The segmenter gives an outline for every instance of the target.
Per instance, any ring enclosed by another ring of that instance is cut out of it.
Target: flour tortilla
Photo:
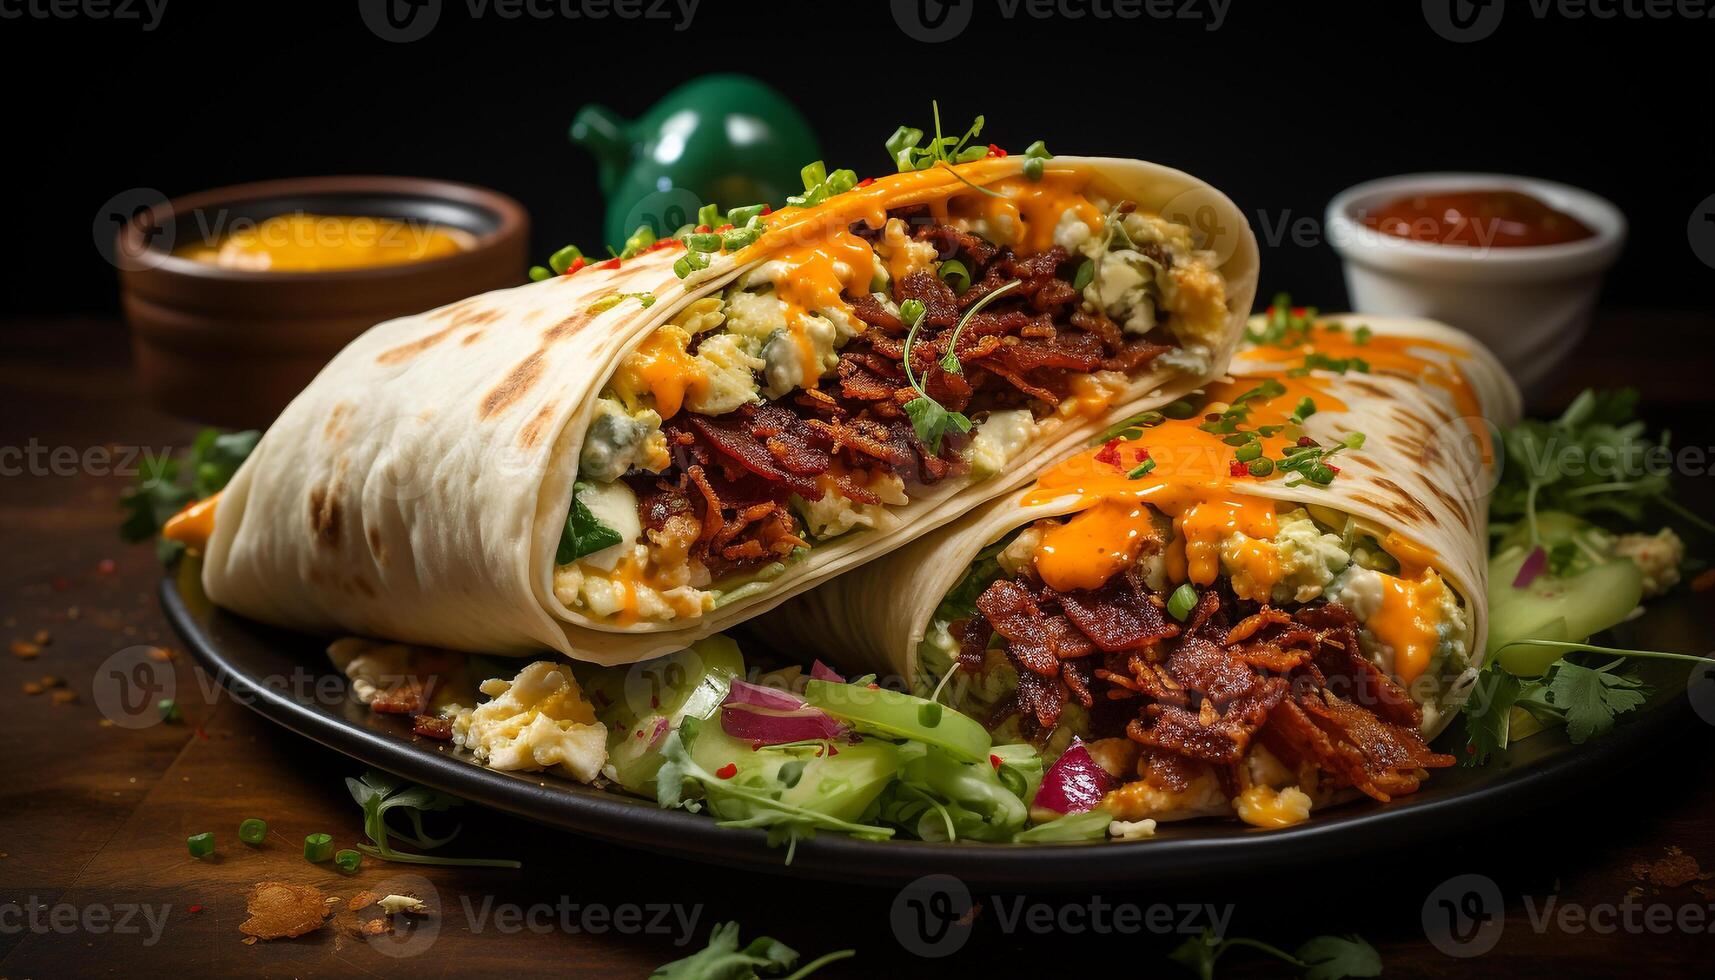
[[[963,477],[914,491],[894,530],[852,533],[817,546],[764,590],[695,619],[623,625],[594,621],[560,603],[553,591],[554,561],[583,439],[598,394],[626,354],[693,300],[715,292],[767,258],[768,237],[739,256],[717,256],[706,271],[682,282],[671,270],[679,248],[644,253],[611,270],[600,268],[474,297],[430,312],[379,324],[354,341],[287,407],[222,495],[203,567],[204,589],[217,604],[252,618],[305,631],[357,633],[462,650],[527,655],[548,648],[578,660],[617,665],[658,656],[753,617],[796,594],[901,546],[1019,486],[1116,420],[1171,401],[1209,380],[1161,370],[1137,378],[1098,418],[1071,418],[1035,441],[1003,474],[978,483]],[[1257,244],[1241,212],[1220,192],[1179,171],[1136,160],[1060,157],[1049,167],[1087,172],[1089,190],[1191,226],[1220,260],[1230,316],[1214,358],[1214,373],[1226,369],[1254,297],[1258,265]],[[590,305],[620,292],[654,294],[648,309],[632,298],[595,313]],[[1010,157],[986,172],[1016,173],[1023,163]]]
[[[1480,665],[1486,639],[1487,501],[1495,474],[1482,458],[1480,446],[1446,390],[1406,376],[1352,373],[1325,378],[1326,390],[1348,406],[1344,412],[1325,408],[1304,421],[1306,433],[1330,444],[1352,430],[1367,436],[1363,449],[1344,455],[1340,475],[1327,487],[1286,488],[1285,480],[1259,481],[1243,489],[1248,495],[1324,507],[1355,517],[1382,536],[1394,530],[1437,556],[1431,564],[1465,600],[1472,626],[1472,665]],[[919,680],[918,650],[939,604],[983,549],[1036,520],[1070,514],[1081,506],[1074,495],[1030,506],[1031,487],[984,505],[966,517],[797,598],[767,619],[769,635],[808,645],[841,669]],[[1419,337],[1466,351],[1460,366],[1483,406],[1478,425],[1506,427],[1518,421],[1520,394],[1497,359],[1467,334],[1430,320],[1346,315],[1327,319],[1369,326],[1375,333]],[[1426,732],[1431,738],[1454,713],[1440,710]],[[1445,705],[1463,697],[1463,685],[1455,685],[1442,700]]]

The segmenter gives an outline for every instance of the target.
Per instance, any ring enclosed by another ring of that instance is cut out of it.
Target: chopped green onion
[[[963,263],[955,259],[949,259],[941,264],[939,271],[940,278],[944,281],[957,293],[962,293],[970,287],[971,281],[969,271]]]
[[[818,160],[800,169],[800,174],[805,192],[813,191],[816,187],[828,180],[824,161]]]
[[[1028,145],[1024,153],[1027,158],[1040,159],[1052,159],[1052,154],[1045,148],[1045,142],[1041,140],[1037,140]]]
[[[247,818],[240,823],[238,831],[239,838],[243,843],[254,846],[264,842],[267,832],[267,823],[259,818]]]
[[[1342,444],[1345,448],[1354,450],[1361,449],[1364,445],[1366,441],[1366,437],[1364,433],[1358,432],[1353,432],[1344,437]]]
[[[1272,475],[1275,469],[1275,463],[1266,457],[1261,457],[1250,462],[1248,466],[1248,472],[1254,477],[1262,478]]]
[[[1128,472],[1128,478],[1134,480],[1139,479],[1147,475],[1156,468],[1157,462],[1152,458],[1146,458],[1135,467]]]
[[[529,278],[534,282],[540,282],[554,277],[554,273],[548,268],[541,266],[532,266],[529,270]]]
[[[181,709],[173,699],[161,699],[157,704],[157,709],[162,721],[169,724],[181,722],[183,718]]]
[[[213,832],[204,832],[187,837],[187,845],[189,853],[192,857],[199,858],[207,857],[213,854],[215,849],[215,840]]]
[[[705,226],[711,229],[723,224],[718,206],[712,202],[703,206],[697,211],[696,226]]]
[[[334,863],[343,871],[347,873],[355,873],[362,865],[362,854],[356,850],[348,849],[341,849],[334,856]]]
[[[657,241],[657,237],[652,227],[645,223],[637,229],[631,236],[627,238],[618,256],[622,259],[628,259],[642,252]]]
[[[915,326],[922,317],[926,311],[924,304],[920,301],[915,299],[907,299],[901,303],[899,307],[901,320],[908,326]]]
[[[1085,258],[1076,271],[1072,285],[1074,289],[1081,293],[1092,282],[1094,275],[1094,261]]]
[[[734,225],[738,229],[746,228],[752,220],[761,216],[765,206],[759,204],[736,208],[728,213],[727,222]]]
[[[1234,457],[1237,461],[1249,463],[1262,457],[1263,449],[1261,441],[1250,441],[1235,450]]]
[[[1354,340],[1356,344],[1361,345],[1367,344],[1373,336],[1373,330],[1367,325],[1359,325],[1354,333]]]
[[[707,268],[709,263],[707,256],[703,253],[688,250],[687,253],[675,262],[673,268],[677,276],[681,279],[686,278],[694,271]]]
[[[1308,396],[1304,396],[1299,401],[1291,417],[1293,422],[1300,423],[1317,412],[1317,407],[1313,399]]]
[[[1161,413],[1170,419],[1179,420],[1186,420],[1195,416],[1198,408],[1190,402],[1185,400],[1177,400],[1161,408]]]
[[[575,245],[567,245],[551,254],[547,263],[555,275],[563,275],[576,260],[584,256]]]
[[[724,239],[722,234],[710,233],[694,233],[685,237],[684,241],[690,251],[701,253],[716,252],[722,248]]]
[[[1176,620],[1184,622],[1195,607],[1198,600],[1198,595],[1196,591],[1188,582],[1179,586],[1170,596],[1167,607],[1168,611]]]
[[[918,707],[918,724],[925,728],[935,728],[941,723],[943,712],[943,706],[937,702],[928,702]]]
[[[1022,169],[1023,174],[1031,181],[1040,181],[1044,174],[1044,164],[1042,159],[1033,157],[1025,160]]]
[[[750,227],[732,230],[724,233],[722,237],[722,245],[727,252],[735,252],[747,247],[756,241],[761,235],[761,228]]]
[[[304,840],[304,858],[313,863],[325,862],[331,858],[334,850],[331,835],[324,833],[315,833],[306,836]]]

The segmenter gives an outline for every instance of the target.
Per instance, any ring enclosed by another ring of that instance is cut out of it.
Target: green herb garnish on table
[[[395,836],[425,851],[437,849],[453,840],[461,828],[455,827],[453,832],[442,838],[431,838],[423,826],[423,813],[443,812],[464,803],[456,797],[427,787],[409,784],[392,775],[372,770],[359,779],[348,777],[345,782],[353,798],[363,809],[365,833],[374,845],[357,844],[357,850],[382,860],[423,865],[521,868],[521,862],[508,859],[454,858],[399,851],[391,847],[390,838]],[[404,813],[412,825],[412,832],[401,831],[388,823],[387,814],[394,809]]]
[[[128,542],[139,543],[155,538],[167,520],[194,501],[204,499],[222,490],[254,449],[263,434],[258,430],[227,432],[208,427],[200,432],[182,461],[170,455],[152,459],[145,456],[135,485],[121,494],[118,505],[125,516],[120,527],[121,538]],[[158,540],[156,553],[163,563],[171,561],[183,551],[182,543]]]
[[[1290,953],[1268,943],[1241,937],[1221,938],[1206,928],[1200,936],[1188,939],[1169,954],[1169,958],[1193,973],[1202,980],[1212,980],[1216,961],[1232,949],[1245,948],[1261,952],[1292,967],[1307,980],[1338,980],[1379,976],[1382,972],[1381,956],[1369,943],[1356,935],[1344,936],[1325,935],[1312,938]]]
[[[650,976],[662,980],[759,980],[762,976],[775,977],[792,968],[800,956],[795,950],[769,937],[758,937],[741,949],[739,945],[739,923],[728,922],[714,926],[706,948],[688,957],[659,966]],[[847,949],[823,955],[780,980],[796,980],[809,976],[828,964],[856,956],[855,950]]]

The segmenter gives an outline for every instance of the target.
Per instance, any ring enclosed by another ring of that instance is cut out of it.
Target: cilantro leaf
[[[958,412],[950,412],[937,401],[924,394],[905,404],[904,409],[919,439],[934,452],[939,453],[944,435],[954,430],[960,433],[968,433],[972,427],[969,418]]]
[[[1313,937],[1297,949],[1296,956],[1304,965],[1303,977],[1307,980],[1338,980],[1379,976],[1383,970],[1379,953],[1373,946],[1358,936],[1325,936]]]
[[[741,949],[739,945],[739,923],[727,922],[713,927],[706,948],[690,956],[660,966],[649,976],[663,980],[753,980],[765,974],[776,975],[792,967],[798,959],[798,952],[770,937],[759,937]],[[855,950],[848,949],[826,955],[808,964],[784,980],[795,980],[808,976],[827,964],[855,956]]]
[[[591,487],[587,482],[577,481],[574,485],[572,501],[556,554],[556,564],[562,565],[620,543],[622,538],[619,532],[603,524],[579,497]]]
[[[1469,767],[1484,765],[1492,753],[1506,749],[1509,742],[1511,711],[1521,692],[1521,682],[1517,677],[1499,668],[1498,663],[1491,660],[1481,671],[1463,709],[1466,733],[1466,754],[1459,764]]]
[[[135,485],[122,492],[118,505],[124,515],[119,530],[121,539],[135,544],[155,538],[168,520],[193,501],[209,497],[222,490],[262,438],[259,430],[223,433],[213,427],[200,431],[183,461],[170,455],[158,458],[145,456]],[[180,542],[158,540],[157,555],[164,564],[177,557],[185,548]]]
[[[1576,745],[1612,730],[1617,715],[1642,707],[1649,695],[1649,690],[1635,675],[1614,673],[1611,669],[1621,662],[1615,661],[1601,668],[1585,667],[1563,659],[1556,662],[1542,681],[1530,685],[1521,695],[1519,704],[1540,718],[1557,719],[1565,723],[1569,739]]]

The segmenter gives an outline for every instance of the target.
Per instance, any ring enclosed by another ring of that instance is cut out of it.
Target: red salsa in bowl
[[[1360,218],[1365,225],[1386,234],[1419,242],[1472,247],[1524,247],[1554,245],[1594,238],[1595,232],[1580,220],[1527,193],[1515,190],[1475,189],[1405,195],[1388,201]]]

